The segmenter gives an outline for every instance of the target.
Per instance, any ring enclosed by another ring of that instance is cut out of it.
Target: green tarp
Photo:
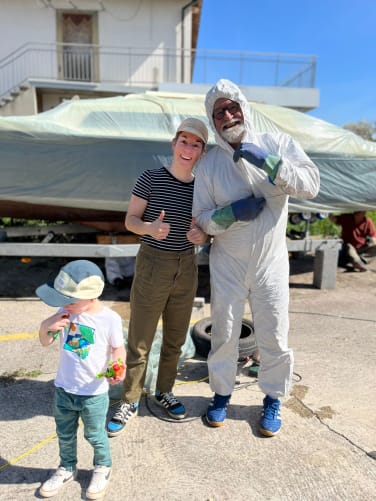
[[[143,170],[169,164],[171,157],[171,140],[178,125],[186,116],[195,116],[207,122],[203,97],[171,95],[150,92],[143,94],[134,94],[123,97],[68,101],[47,112],[32,116],[0,117],[0,201],[24,202],[30,204],[116,211],[125,212],[135,180]],[[306,152],[319,167],[321,176],[320,194],[313,200],[290,200],[289,211],[332,212],[356,210],[376,210],[376,143],[366,141],[350,132],[302,113],[285,108],[250,102],[255,128],[260,131],[281,129],[298,140]],[[214,144],[214,137],[211,132],[208,145]]]

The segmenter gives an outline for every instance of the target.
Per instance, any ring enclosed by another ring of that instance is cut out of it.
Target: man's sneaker
[[[227,413],[227,409],[230,399],[231,395],[226,396],[222,396],[218,394],[215,394],[207,410],[206,417],[207,422],[209,426],[214,427],[218,427],[223,425],[226,418]]]
[[[43,497],[47,498],[56,495],[61,488],[76,478],[77,471],[69,471],[64,468],[61,465],[47,481],[43,483],[38,493]]]
[[[268,437],[276,435],[280,430],[282,424],[281,419],[280,410],[281,404],[278,399],[274,399],[267,395],[263,399],[263,409],[261,417],[260,426],[260,433]]]
[[[160,392],[157,390],[155,395],[155,399],[158,404],[159,405],[165,408],[168,414],[171,418],[179,420],[180,419],[184,419],[186,415],[186,411],[184,405],[174,396],[172,392]]]
[[[138,403],[129,403],[122,401],[116,410],[113,416],[109,422],[108,421],[107,430],[108,436],[112,437],[116,436],[121,433],[124,429],[128,421],[133,417],[137,416],[138,412]]]
[[[103,496],[107,487],[111,474],[111,467],[103,466],[95,466],[89,486],[86,491],[86,498],[93,500],[97,499]]]

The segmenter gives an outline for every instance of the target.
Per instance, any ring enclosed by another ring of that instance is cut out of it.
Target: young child
[[[104,277],[98,266],[88,260],[75,260],[62,267],[52,284],[45,284],[37,288],[36,293],[48,306],[60,307],[56,313],[41,322],[39,333],[40,342],[44,346],[50,346],[55,340],[60,343],[60,360],[55,382],[54,414],[59,445],[60,465],[53,475],[40,487],[40,495],[44,497],[52,497],[65,485],[76,478],[77,450],[77,433],[79,418],[82,419],[85,437],[94,449],[94,471],[85,496],[89,499],[96,499],[102,496],[107,486],[111,473],[112,462],[106,428],[106,417],[109,405],[108,385],[118,383],[124,379],[126,373],[110,377],[97,377],[105,372],[111,359],[125,368],[125,351],[121,318],[118,314],[102,304],[98,299],[104,289]]]

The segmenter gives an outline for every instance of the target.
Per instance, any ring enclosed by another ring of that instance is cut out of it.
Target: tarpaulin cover
[[[143,170],[169,164],[171,160],[171,141],[181,120],[189,116],[200,118],[207,123],[203,97],[181,96],[149,92],[144,94],[133,94],[122,97],[67,101],[47,112],[32,116],[0,117],[0,200],[55,206],[126,212],[133,184]],[[364,140],[351,132],[291,109],[250,102],[255,128],[260,131],[283,130],[298,140],[306,152],[319,167],[321,176],[320,194],[313,200],[290,200],[289,211],[326,212],[339,212],[355,210],[376,210],[376,143]],[[215,142],[211,131],[209,138],[209,146]]]

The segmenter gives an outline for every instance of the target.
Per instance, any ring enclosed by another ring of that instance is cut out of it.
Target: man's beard
[[[242,138],[245,131],[245,127],[243,123],[238,123],[238,124],[228,129],[222,129],[219,134],[224,140],[230,144],[234,144],[240,142]]]

